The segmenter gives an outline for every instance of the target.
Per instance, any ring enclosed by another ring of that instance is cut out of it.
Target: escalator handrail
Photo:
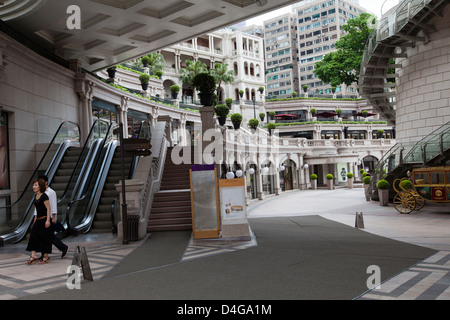
[[[27,183],[25,188],[22,192],[18,199],[12,204],[2,207],[0,207],[0,209],[8,208],[13,206],[17,204],[22,198],[29,189],[32,182],[37,174],[38,169],[41,165],[54,142],[57,136],[63,125],[67,123],[71,123],[77,126],[79,130],[79,125],[75,123],[68,121],[64,121],[66,122],[61,123],[52,139],[49,144],[49,145],[46,150],[35,170]],[[64,142],[60,144],[62,145]],[[52,162],[50,163],[53,163],[53,159]]]
[[[106,144],[113,134],[113,127],[118,125],[115,123],[109,123],[108,129],[105,137],[97,149],[96,156],[94,163],[89,166],[89,170],[84,173],[90,176],[88,178],[88,183],[82,186],[81,191],[86,191],[86,192],[77,193],[77,197],[72,197],[66,209],[66,221],[68,228],[73,231],[78,229],[77,226],[70,226],[70,211],[73,205],[87,198],[88,192],[85,190],[85,186],[91,185],[91,181],[100,161],[101,155],[104,148]],[[86,213],[85,211],[83,218],[81,224],[86,218]]]
[[[100,171],[94,184],[93,183],[93,188],[88,199],[88,205],[87,203],[85,214],[82,220],[78,225],[74,227],[78,232],[82,232],[86,233],[90,231],[93,222],[97,207],[94,203],[98,203],[99,198],[101,195],[109,170],[111,164],[114,157],[115,150],[118,146],[118,141],[114,141],[106,146],[106,152],[100,167],[98,168]],[[83,197],[77,200],[78,201],[85,200],[88,194],[87,192]]]
[[[61,198],[58,200],[58,204],[60,203],[68,197],[72,197],[72,192],[70,192],[69,187],[75,177],[76,172],[82,161],[82,159],[86,149],[90,147],[88,145],[94,133],[95,126],[101,121],[106,123],[106,121],[100,119],[96,119],[98,120],[95,120],[92,126],[89,134],[83,147],[79,157],[69,180]],[[82,172],[82,168],[80,171],[80,176]],[[94,143],[95,140],[91,142]]]

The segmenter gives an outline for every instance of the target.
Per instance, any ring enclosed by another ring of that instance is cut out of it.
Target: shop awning
[[[275,115],[275,117],[289,117],[294,118],[292,117],[296,117],[298,116],[287,114],[277,114],[279,115]]]
[[[354,114],[354,116],[362,116],[363,118],[364,114],[363,116],[362,112]],[[370,112],[366,115],[369,116],[373,116],[378,114],[375,113],[370,113]]]
[[[316,117],[322,117],[329,118],[333,117],[337,115],[338,114],[334,112],[330,112],[326,111],[324,112],[316,113]]]

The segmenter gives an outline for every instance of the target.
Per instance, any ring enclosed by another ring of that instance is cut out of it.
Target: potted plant
[[[263,122],[265,117],[265,113],[261,112],[263,113],[259,113],[259,117],[261,120],[261,122]]]
[[[369,186],[370,182],[370,178],[372,178],[368,175],[365,175],[363,179],[363,184],[366,200],[366,201],[370,201],[370,199],[368,191]]]
[[[306,84],[302,86],[303,91],[306,93],[307,92],[309,87],[308,88],[308,84],[307,86]]]
[[[233,103],[233,99],[231,98],[227,98],[225,99],[225,103],[229,108],[230,110]]]
[[[261,85],[258,89],[258,90],[260,93],[261,95],[264,91],[264,87],[262,86]]]
[[[116,70],[117,66],[114,66],[107,68],[107,70],[106,70],[108,74],[109,78],[114,78],[116,73]]]
[[[259,120],[255,119],[250,119],[248,123],[249,125],[252,129],[256,129],[257,128],[259,124]]]
[[[230,118],[232,123],[233,123],[234,129],[237,130],[240,128],[240,125],[242,121],[242,115],[239,113],[233,113]]]
[[[331,174],[327,174],[326,176],[327,182],[327,186],[329,190],[332,190],[333,188],[333,182],[334,176]]]
[[[292,92],[292,96],[293,98],[297,97],[297,92],[295,91]]]
[[[310,112],[312,116],[314,122],[316,119],[315,114],[316,116],[317,111],[316,108],[312,108],[311,107]]]
[[[267,124],[267,127],[269,131],[269,134],[272,135],[272,130],[276,129],[276,127],[275,123],[271,122]]]
[[[238,92],[241,99],[243,97],[244,91],[243,90],[239,90]]]
[[[150,76],[147,74],[144,73],[139,76],[139,80],[141,84],[143,90],[146,91],[148,87]]]
[[[316,174],[312,174],[310,175],[311,185],[312,189],[317,189],[317,180],[318,176]]]
[[[271,118],[271,120],[273,120],[276,113],[275,111],[269,111],[269,115]]]
[[[377,132],[377,138],[379,139],[384,137],[384,130],[382,129],[378,129]]]
[[[354,176],[353,173],[349,172],[348,174],[347,172],[347,176],[348,180],[347,181],[349,190],[350,189],[354,188],[353,187]]]
[[[171,96],[172,94],[172,99],[177,99],[178,93],[180,91],[180,87],[178,85],[174,84],[175,85],[170,86]]]
[[[163,72],[164,71],[158,70],[156,72],[155,70],[155,74],[160,80],[162,78]]]
[[[389,196],[389,183],[387,180],[383,179],[382,179],[377,182],[377,185],[379,200],[381,206],[388,206]]]
[[[147,55],[144,55],[141,59],[141,61],[144,67],[148,67],[150,59],[151,58]]]
[[[200,101],[203,106],[212,106],[212,98],[215,92],[216,84],[214,77],[206,72],[197,74],[192,81],[192,85],[199,91]]]
[[[218,105],[215,107],[215,111],[219,121],[219,125],[223,126],[224,125],[225,125],[227,117],[228,114],[230,109],[224,104],[220,104],[222,105]]]

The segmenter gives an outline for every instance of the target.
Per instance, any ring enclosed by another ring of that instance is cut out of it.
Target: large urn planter
[[[208,73],[204,72],[205,73],[200,73],[196,75],[193,79],[192,83],[195,89],[199,91],[200,103],[204,106],[212,106],[212,102],[216,84],[214,77]],[[227,107],[228,111],[230,109]]]
[[[388,206],[389,198],[389,185],[388,181],[382,179],[378,181],[377,186],[378,190],[379,202],[380,206]]]
[[[311,180],[311,188],[314,190],[318,189],[317,188],[317,175],[315,174],[311,174],[310,178]]]
[[[370,181],[370,176],[368,176],[366,175],[363,179],[364,194],[365,194],[366,201],[370,201],[369,190],[368,192]]]
[[[347,172],[347,180],[348,188],[350,189],[354,188],[353,187],[354,176],[353,173],[349,172],[348,174]]]
[[[115,67],[111,67],[106,70],[108,74],[108,77],[111,78],[115,78],[116,71],[116,67],[114,66]]]
[[[242,116],[240,113],[235,113],[231,115],[230,119],[233,124],[235,130],[238,130],[240,127],[242,120],[243,117]]]
[[[326,177],[327,181],[327,187],[330,191],[331,190],[334,188],[333,180],[334,178],[332,174],[328,174]]]
[[[215,107],[215,113],[216,111],[218,121],[220,126],[224,126],[226,122],[227,116],[229,112],[229,107],[224,104],[222,104]]]

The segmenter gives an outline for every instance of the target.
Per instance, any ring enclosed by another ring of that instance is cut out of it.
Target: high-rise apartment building
[[[366,10],[359,6],[359,0],[304,0],[293,6],[293,12],[263,22],[265,29],[264,35],[265,43],[266,71],[267,95],[280,97],[291,96],[292,92],[303,93],[303,86],[308,85],[307,91],[309,95],[319,96],[332,94],[332,90],[330,85],[322,82],[314,73],[314,66],[316,62],[321,60],[326,54],[334,50],[336,41],[344,34],[342,27],[349,19],[353,19]],[[348,87],[343,84],[335,89],[338,96],[357,96],[356,84]]]

